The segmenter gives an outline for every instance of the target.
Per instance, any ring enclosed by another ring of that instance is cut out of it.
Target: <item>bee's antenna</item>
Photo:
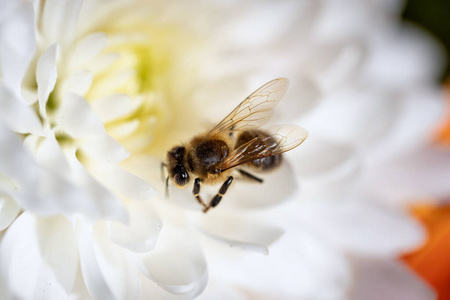
[[[168,165],[163,162],[161,162],[161,180],[164,181],[165,179],[164,172],[164,168],[167,167],[167,166]]]
[[[168,176],[165,181],[165,197],[168,198],[169,196],[169,176]]]

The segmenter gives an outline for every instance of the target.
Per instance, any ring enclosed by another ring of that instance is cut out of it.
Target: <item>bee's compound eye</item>
[[[174,179],[175,183],[178,185],[182,186],[186,185],[189,181],[189,176],[185,169],[183,168],[179,168],[175,174]]]

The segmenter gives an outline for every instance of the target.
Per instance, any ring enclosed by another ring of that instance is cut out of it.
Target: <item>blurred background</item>
[[[438,40],[445,47],[447,54],[447,63],[441,77],[442,81],[448,80],[450,73],[450,66],[448,57],[450,46],[450,22],[449,18],[450,14],[450,0],[408,0],[403,13],[403,19],[407,22],[413,23],[421,27],[426,30]]]
[[[421,248],[414,252],[405,256],[404,261],[411,267],[432,286],[438,291],[438,300],[450,300],[450,205],[448,200],[447,203],[437,207],[425,206],[412,208],[412,213],[422,222],[423,222],[428,230],[429,235],[427,243]],[[441,80],[440,84],[444,85],[447,90],[447,101],[450,105],[450,65],[449,61],[450,37],[450,0],[408,0],[402,15],[405,22],[411,22],[421,27],[427,31],[439,41],[446,50],[447,58],[446,64],[442,69]],[[450,147],[450,109],[448,109],[449,113],[446,123],[442,124],[441,130],[438,134],[438,142],[447,147]]]

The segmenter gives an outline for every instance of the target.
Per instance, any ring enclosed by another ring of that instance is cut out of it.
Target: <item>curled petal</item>
[[[109,287],[116,297],[118,299],[127,299],[131,300],[136,299],[144,299],[141,296],[141,274],[135,260],[134,255],[118,245],[114,244],[109,238],[108,230],[106,224],[104,223],[97,223],[94,227],[93,238],[95,257],[102,274]]]
[[[155,195],[155,192],[149,184],[137,177],[125,171],[120,167],[115,164],[95,161],[88,164],[89,169],[95,178],[106,186],[111,190],[116,192],[121,195],[130,199],[139,200],[147,200],[151,198]]]
[[[223,242],[231,247],[235,247],[268,255],[269,253],[268,247],[278,240],[283,233],[281,229],[251,220],[248,216],[234,214],[233,216],[229,215],[215,213],[211,212],[209,216],[204,216],[198,225],[201,231],[213,239]]]
[[[117,222],[110,222],[110,233],[111,241],[133,252],[147,252],[155,247],[158,236],[162,228],[162,222],[156,214],[152,204],[148,201],[144,202],[133,202],[128,205],[128,210],[130,222],[127,226]]]
[[[60,128],[72,136],[77,138],[94,135],[105,135],[106,132],[103,124],[84,98],[78,95],[72,93],[68,93],[64,96],[58,116],[58,121]]]
[[[57,69],[56,65],[57,53],[59,48],[58,44],[53,44],[45,50],[38,60],[36,70],[36,80],[38,87],[38,93],[40,112],[46,119],[46,105],[50,94],[53,90],[55,86],[56,82],[57,74]]]
[[[17,98],[12,95],[6,88],[7,87],[0,86],[0,105],[2,109],[0,111],[0,115],[2,119],[9,128],[13,131],[20,133],[25,133],[42,134],[43,129],[40,121],[38,117],[32,108]]]
[[[81,269],[85,284],[91,296],[95,299],[117,299],[114,295],[105,278],[99,265],[96,254],[94,250],[93,237],[93,227],[84,223],[80,222],[77,228],[77,234],[80,258]]]
[[[47,137],[44,141],[42,141],[38,147],[36,155],[36,159],[39,164],[55,172],[63,175],[65,174],[69,174],[69,166],[59,145],[55,137],[54,132],[50,131]]]
[[[177,232],[169,229],[160,236],[156,249],[145,254],[142,260],[142,270],[144,275],[156,282],[160,286],[167,291],[174,294],[186,294],[193,298],[201,293],[204,289],[206,285],[208,276],[206,262],[202,252],[199,246],[193,238],[191,234],[187,234],[177,230]]]
[[[117,163],[129,157],[130,153],[123,148],[117,141],[110,136],[105,134],[101,136],[89,136],[78,140],[81,150],[87,155],[91,158],[97,160],[101,160],[109,162]]]

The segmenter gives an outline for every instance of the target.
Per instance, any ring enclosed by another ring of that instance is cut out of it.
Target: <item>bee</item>
[[[208,132],[195,136],[187,143],[175,146],[167,152],[166,162],[161,165],[166,168],[168,173],[166,180],[166,195],[168,191],[169,178],[177,187],[184,187],[193,180],[193,193],[196,200],[203,208],[204,213],[218,205],[234,180],[236,172],[242,176],[263,183],[262,179],[248,172],[244,169],[260,172],[264,172],[275,169],[282,161],[282,153],[293,149],[300,145],[307,137],[308,133],[305,129],[292,125],[277,125],[263,130],[259,128],[271,119],[275,107],[283,97],[289,85],[288,78],[278,78],[265,84],[250,95],[216,126]],[[205,202],[200,195],[201,185],[211,185],[223,182],[218,192],[209,202]]]

